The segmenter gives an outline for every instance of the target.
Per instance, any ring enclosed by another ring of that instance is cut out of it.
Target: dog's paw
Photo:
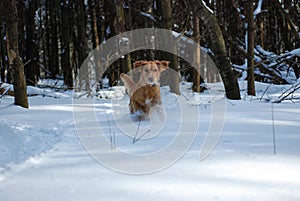
[[[141,110],[138,110],[130,114],[131,118],[133,121],[137,121],[146,120],[148,115]]]
[[[120,74],[120,78],[124,77],[125,75],[126,74],[122,73]]]
[[[155,106],[151,107],[149,114],[150,112],[150,119],[153,121],[165,122],[167,117],[166,113],[162,106],[160,105],[153,105]]]

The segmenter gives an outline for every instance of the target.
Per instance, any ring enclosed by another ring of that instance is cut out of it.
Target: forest
[[[39,79],[63,79],[66,89],[73,89],[76,85],[75,80],[82,63],[91,51],[110,38],[126,31],[144,28],[160,28],[170,30],[190,38],[205,48],[213,59],[225,84],[227,98],[239,99],[240,95],[236,79],[248,80],[248,95],[255,95],[254,81],[277,84],[291,84],[296,82],[300,75],[299,49],[300,45],[300,34],[299,30],[300,20],[300,2],[296,0],[202,0],[141,0],[137,1],[133,0],[5,0],[0,2],[0,58],[1,82],[12,83],[18,79],[14,67],[15,63],[9,60],[11,58],[10,51],[13,42],[15,51],[22,64],[25,76],[26,84],[30,86],[38,86]],[[183,79],[193,82],[193,91],[201,91],[200,84],[195,71],[188,68],[188,64],[178,57],[157,51],[140,51],[125,55],[125,59],[121,59],[113,63],[101,77],[108,76],[110,86],[116,85],[120,73],[130,71],[132,63],[137,60],[152,60],[163,59],[172,61],[170,67],[179,72]],[[12,23],[15,27],[14,31],[10,28]]]
[[[177,200],[200,201],[300,201],[300,195],[300,46],[300,0],[0,0],[0,201],[104,201],[172,201]],[[151,70],[155,76],[147,77]]]

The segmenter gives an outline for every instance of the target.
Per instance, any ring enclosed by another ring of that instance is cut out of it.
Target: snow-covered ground
[[[212,106],[205,99],[205,94],[200,97],[189,92],[185,92],[180,98],[163,89],[163,105],[167,116],[165,125],[159,135],[155,136],[132,143],[132,138],[118,131],[132,127],[132,134],[136,133],[138,121],[133,124],[127,118],[127,112],[128,98],[123,98],[112,101],[108,99],[98,99],[92,104],[88,104],[81,108],[83,115],[86,110],[92,109],[109,142],[112,132],[114,135],[116,148],[129,154],[146,155],[162,149],[173,141],[174,136],[183,125],[189,125],[193,127],[193,120],[199,118],[199,126],[197,135],[188,151],[172,165],[160,171],[150,174],[135,175],[119,173],[103,166],[86,151],[77,133],[73,117],[72,92],[56,93],[50,97],[41,95],[28,98],[31,106],[29,110],[13,105],[13,98],[7,97],[0,99],[0,201],[56,201],[133,200],[203,200],[208,201],[212,200],[245,201],[249,200],[292,201],[300,201],[300,122],[300,100],[286,101],[279,104],[272,103],[263,100],[275,100],[288,86],[271,86],[257,83],[257,97],[244,96],[246,83],[240,83],[243,100],[237,101],[225,100],[226,106],[225,121],[221,137],[214,149],[205,160],[199,160],[199,154],[212,118]],[[184,107],[188,112],[188,118],[179,117],[186,111],[177,110]],[[149,121],[141,122],[141,129],[148,129]],[[183,130],[188,137],[193,132],[192,128]],[[275,135],[276,154],[274,154],[274,139]],[[113,151],[109,148],[107,152]]]

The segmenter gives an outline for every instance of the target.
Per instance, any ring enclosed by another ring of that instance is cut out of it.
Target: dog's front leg
[[[136,84],[131,77],[123,73],[121,73],[120,77],[124,84],[129,96],[131,96],[134,91],[135,91],[136,85]]]

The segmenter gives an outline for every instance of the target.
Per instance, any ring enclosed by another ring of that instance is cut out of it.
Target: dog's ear
[[[142,66],[146,64],[147,62],[148,61],[141,60],[139,61],[135,61],[133,64],[134,68]]]
[[[160,70],[161,72],[169,68],[169,65],[170,61],[159,61],[158,66],[159,64]]]

